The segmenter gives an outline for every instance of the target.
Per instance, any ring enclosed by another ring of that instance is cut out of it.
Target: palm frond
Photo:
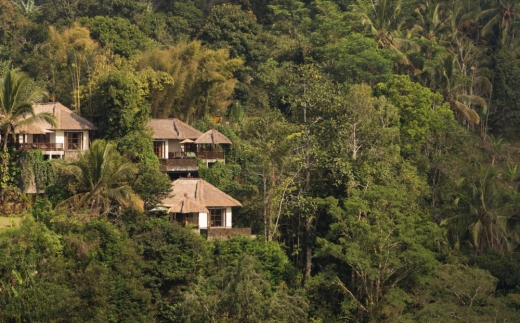
[[[33,115],[29,118],[25,118],[17,122],[16,121],[16,126],[20,126],[27,125],[39,122],[45,122],[49,124],[53,127],[57,127],[57,120],[55,116],[51,113],[47,112],[42,112],[34,115],[34,111],[31,106],[30,110],[30,112]]]
[[[478,125],[480,122],[480,116],[472,109],[463,103],[459,101],[455,101],[451,103],[452,107],[452,108],[462,114],[467,119],[470,124]]]

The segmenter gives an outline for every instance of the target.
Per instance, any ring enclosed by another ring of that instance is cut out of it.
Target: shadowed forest
[[[520,2],[512,0],[303,0],[0,0],[0,216],[0,322],[277,322],[517,322],[520,316],[520,84]],[[155,153],[149,119],[176,117],[203,132],[213,127],[232,140],[224,162],[208,167],[199,161],[199,176],[244,204],[233,210],[233,227],[251,227],[256,237],[212,241],[156,212],[158,203],[170,194],[171,182]],[[34,114],[31,105],[37,102],[60,102],[94,124],[96,140],[78,160],[44,160],[40,150],[20,151],[10,147],[8,138],[30,122],[55,122],[50,114]],[[28,194],[29,186],[42,194]]]

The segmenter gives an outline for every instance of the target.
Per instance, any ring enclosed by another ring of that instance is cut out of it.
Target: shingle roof
[[[46,122],[39,122],[29,125],[21,127],[17,130],[21,132],[24,131],[31,134],[42,134],[47,132],[51,132],[51,130],[95,130],[97,129],[91,122],[80,116],[58,102],[53,102],[49,103],[40,103],[33,106],[35,114],[46,112],[50,113],[56,116],[57,125],[56,129]]]
[[[191,139],[195,140],[203,134],[201,132],[176,118],[171,119],[153,119],[149,121],[148,125],[152,128],[153,132],[152,138],[157,139],[177,139],[182,140],[187,139]]]
[[[240,202],[223,192],[204,180],[199,178],[180,178],[172,183],[172,196],[162,200],[162,205],[169,207],[176,205],[185,197],[185,194],[190,198],[194,200],[199,204],[207,208],[210,207],[224,207],[243,206]]]
[[[232,144],[231,140],[226,137],[226,136],[214,129],[210,129],[210,130],[201,135],[195,142],[197,144]]]

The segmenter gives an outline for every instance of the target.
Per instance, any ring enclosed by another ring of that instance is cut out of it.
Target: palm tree
[[[445,54],[438,57],[422,70],[429,75],[431,85],[433,89],[438,91],[443,94],[445,101],[449,103],[452,109],[467,120],[470,125],[480,124],[480,115],[472,108],[478,106],[485,112],[487,108],[487,101],[480,95],[476,94],[478,89],[478,93],[489,94],[491,91],[491,84],[487,75],[487,69],[472,67],[469,75],[462,75],[460,70],[457,66],[459,57],[451,54]]]
[[[402,0],[393,1],[391,0],[383,0],[379,1],[371,1],[372,14],[360,13],[362,24],[366,26],[369,32],[375,39],[379,47],[388,49],[397,55],[400,59],[400,63],[409,66],[415,71],[415,68],[406,54],[409,51],[416,51],[420,48],[415,42],[411,40],[411,36],[418,30],[419,26],[415,26],[409,30],[405,29],[405,21],[400,21]]]
[[[496,6],[482,11],[479,16],[482,20],[486,21],[480,32],[483,36],[492,35],[496,35],[500,46],[504,46],[507,42],[513,21],[519,16],[516,10],[515,3],[517,1],[507,0],[496,0]],[[498,26],[498,30],[494,28]]]
[[[50,113],[46,112],[35,114],[33,104],[47,96],[45,91],[32,86],[30,78],[25,74],[11,68],[6,72],[4,76],[0,81],[0,130],[4,134],[3,143],[3,148],[7,148],[8,135],[15,133],[16,128],[26,125],[41,121],[45,121],[51,125],[56,126],[56,117]]]
[[[500,187],[499,174],[493,166],[487,166],[480,164],[478,165],[473,179],[466,181],[468,192],[467,197],[464,199],[467,206],[467,211],[444,221],[448,226],[452,234],[458,241],[460,237],[466,237],[469,244],[476,252],[481,253],[486,249],[494,250],[498,252],[511,251],[518,242],[518,237],[515,236],[511,229],[511,222],[513,218],[515,202],[515,197],[509,193],[513,193]]]
[[[143,202],[139,196],[133,191],[128,182],[138,171],[137,167],[133,164],[129,162],[125,162],[115,148],[114,144],[100,140],[96,140],[92,144],[89,150],[83,154],[80,151],[79,160],[70,163],[66,166],[72,173],[77,182],[78,190],[77,194],[62,202],[57,206],[60,208],[68,207],[69,208],[88,208],[98,215],[107,215],[114,212],[117,207],[127,207],[139,211],[143,210]]]
[[[446,23],[449,17],[443,17],[443,13],[440,7],[440,4],[434,5],[429,2],[424,3],[419,5],[415,10],[418,16],[422,29],[420,33],[422,37],[431,41],[434,40],[439,40],[449,31],[449,27]]]

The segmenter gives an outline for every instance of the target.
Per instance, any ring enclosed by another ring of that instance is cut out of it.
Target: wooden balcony
[[[20,143],[15,145],[19,151],[37,149],[44,151],[63,151],[64,149],[64,144],[62,143]]]
[[[198,166],[197,159],[193,158],[178,158],[174,159],[159,159],[161,165],[165,171],[170,172],[194,172],[198,171]]]
[[[209,240],[224,240],[240,236],[246,237],[250,237],[255,238],[251,234],[251,228],[232,228],[216,227],[212,227],[207,229],[200,229],[200,233],[204,236]]]
[[[187,152],[178,151],[174,152],[170,152],[168,153],[168,157],[169,159],[188,158],[195,158],[197,157],[195,152]]]
[[[177,151],[175,152],[169,152],[168,155],[168,159],[187,158],[191,158],[210,159],[224,159],[224,152],[222,151],[208,151],[188,152]]]
[[[198,151],[200,152],[196,152],[197,156],[197,158],[204,159],[224,159],[224,152],[220,151]]]

